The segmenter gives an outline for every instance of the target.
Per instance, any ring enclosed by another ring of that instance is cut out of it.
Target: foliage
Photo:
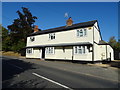
[[[112,46],[114,50],[120,51],[120,42],[117,42],[114,36],[110,37],[110,38],[108,43]]]
[[[10,51],[11,49],[11,43],[10,36],[8,30],[3,27],[2,28],[2,50],[5,51]]]
[[[22,12],[19,11],[19,10],[15,13],[18,13],[19,18],[15,19],[14,20],[12,25],[8,25],[8,29],[7,32],[5,29],[3,32],[3,39],[8,39],[8,42],[4,42],[3,46],[3,50],[9,50],[4,48],[8,46],[9,48],[9,44],[11,44],[10,46],[12,51],[19,52],[20,50],[20,49],[24,48],[27,40],[27,35],[28,35],[33,32],[34,25],[35,21],[36,18],[37,20],[37,17],[33,16],[29,10],[27,9],[29,8],[22,7]],[[9,29],[9,31],[10,32],[8,36],[8,31]]]

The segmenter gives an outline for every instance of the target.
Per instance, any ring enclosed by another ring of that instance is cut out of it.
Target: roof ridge
[[[72,25],[73,26],[78,24],[82,24],[92,22],[97,22],[97,20],[93,20],[91,21],[84,22],[78,23],[76,23]],[[66,27],[66,25],[58,27],[47,29],[41,31],[46,31],[47,30],[59,28],[64,27]],[[72,27],[70,26],[68,26],[68,27]]]
[[[30,36],[42,34],[49,33],[62,31],[66,30],[70,30],[78,28],[89,27],[94,25],[96,21],[97,23],[97,20],[96,20],[91,20],[93,21],[83,22],[74,24],[71,26],[66,26],[68,27],[64,26],[53,28],[48,29],[39,31],[34,33],[32,33],[29,35],[27,36]]]

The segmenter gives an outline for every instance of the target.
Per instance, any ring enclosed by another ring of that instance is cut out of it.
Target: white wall
[[[87,36],[83,37],[77,37],[77,30],[76,32],[77,29],[70,30],[66,31],[56,32],[55,35],[55,39],[53,40],[49,40],[49,34],[45,34],[33,36],[35,37],[35,41],[31,42],[30,39],[30,37],[27,37],[27,46],[31,46],[44,45],[55,44],[66,43],[70,43],[85,42],[91,42],[92,44],[92,40],[93,32],[92,34],[93,29],[93,28],[89,30],[87,30]],[[87,27],[86,29],[88,29]]]
[[[32,49],[32,53],[27,53],[27,49],[26,52],[26,58],[34,58],[33,47]]]
[[[99,42],[101,39],[100,32],[98,31],[99,29],[97,23],[97,21],[94,25],[94,40],[96,43],[100,43]]]
[[[37,48],[37,49],[32,48],[32,53],[27,53],[26,51],[26,58],[41,58],[42,56],[42,50]]]
[[[63,51],[63,47],[55,47],[55,48],[54,51],[55,49],[54,54],[46,54],[45,57],[47,59],[61,59],[68,60],[72,60],[72,46],[68,47],[64,47],[65,52]]]
[[[83,54],[77,54],[75,52],[73,57],[75,58],[73,58],[74,60],[87,61],[92,61],[92,52],[89,52],[88,48],[86,47],[88,46],[85,46],[86,50],[85,52],[87,53]],[[90,48],[92,48],[91,46]]]
[[[94,51],[95,49],[94,53],[95,61],[100,60],[105,60],[109,58],[110,58],[110,52],[111,54],[111,60],[114,60],[114,54],[113,49],[109,46],[111,45],[99,45],[95,44]]]
[[[41,58],[42,56],[42,50],[40,49],[33,49],[34,51],[33,50],[34,54],[34,58]]]
[[[94,59],[95,61],[100,60],[105,60],[106,58],[106,46],[104,45],[100,45],[94,44]]]
[[[92,61],[92,52],[89,52],[87,49],[86,54],[74,54],[73,47],[71,46],[67,47],[64,47],[64,49],[63,51],[63,47],[55,47],[55,53],[53,54],[46,54],[45,57],[47,59],[57,59],[68,60],[72,60],[72,54],[73,56],[73,60],[80,60],[84,61],[82,60],[87,61]]]
[[[114,60],[114,53],[113,48],[109,45],[107,45],[107,49],[108,53],[107,52],[107,57],[110,58],[110,52],[111,54],[111,60]]]

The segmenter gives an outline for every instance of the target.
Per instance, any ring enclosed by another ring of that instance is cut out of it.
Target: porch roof
[[[51,47],[64,46],[72,46],[85,45],[94,45],[92,43],[88,42],[81,42],[77,43],[66,43],[54,44],[42,45],[30,46],[25,47],[28,48],[32,48],[45,47]]]

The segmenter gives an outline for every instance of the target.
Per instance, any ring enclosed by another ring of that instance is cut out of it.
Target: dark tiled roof
[[[27,36],[31,36],[43,34],[55,32],[61,32],[59,31],[69,30],[73,29],[87,27],[92,26],[96,23],[94,22],[97,22],[97,20],[92,20],[94,21],[90,21],[81,23],[74,24],[71,26],[63,26],[55,28],[53,28],[45,30],[39,31],[35,33],[33,33]]]
[[[92,45],[92,43],[86,42],[81,42],[77,43],[66,43],[54,44],[41,45],[35,46],[28,46],[25,48],[34,48],[37,47],[35,48],[40,47],[51,47],[55,46],[53,47],[58,46],[71,46],[84,45]]]
[[[108,45],[108,43],[106,41],[102,40],[101,41],[100,40],[98,44],[101,45]]]

